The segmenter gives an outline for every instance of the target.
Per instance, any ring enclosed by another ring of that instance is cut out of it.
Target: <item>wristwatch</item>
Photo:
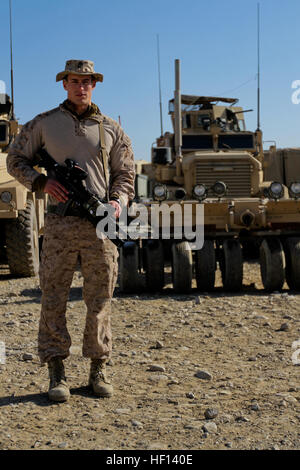
[[[121,200],[119,198],[115,197],[111,197],[110,200],[112,201],[116,201],[120,206],[121,208]]]

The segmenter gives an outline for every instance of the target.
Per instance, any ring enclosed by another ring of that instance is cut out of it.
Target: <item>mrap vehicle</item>
[[[173,132],[166,132],[157,139],[151,150],[151,162],[140,164],[137,173],[136,202],[143,202],[147,209],[151,226],[151,213],[158,204],[171,206],[176,203],[184,210],[187,205],[192,206],[193,227],[196,226],[195,214],[197,205],[203,205],[204,243],[202,249],[193,249],[193,242],[183,237],[179,240],[171,236],[168,241],[163,238],[128,240],[120,251],[120,287],[125,293],[144,290],[159,291],[165,286],[165,266],[167,261],[171,262],[173,288],[179,293],[188,293],[191,289],[194,275],[198,291],[214,290],[216,269],[219,264],[224,290],[237,291],[243,287],[243,248],[251,247],[258,250],[261,276],[264,288],[268,291],[280,291],[285,281],[291,289],[300,290],[300,172],[295,171],[288,184],[282,179],[266,179],[278,165],[278,155],[273,146],[265,159],[263,150],[262,133],[259,127],[254,133],[246,130],[243,107],[237,106],[238,100],[233,98],[181,95],[179,61],[175,60],[175,97],[169,101],[169,112],[173,126]],[[147,195],[145,189],[145,176],[147,180]]]
[[[0,97],[0,248],[9,267],[11,274],[16,276],[27,277],[38,275],[39,263],[39,240],[42,235],[44,224],[44,216],[46,204],[46,195],[33,193],[27,189],[12,177],[8,173],[6,167],[7,149],[12,140],[18,132],[19,126],[13,115],[13,106],[10,97],[6,94],[1,94]]]

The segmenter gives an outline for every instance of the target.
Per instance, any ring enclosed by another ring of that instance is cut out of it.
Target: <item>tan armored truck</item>
[[[181,95],[180,86],[179,61],[176,61],[176,86],[174,99],[169,100],[169,111],[174,129],[172,133],[168,132],[156,139],[151,151],[151,163],[141,165],[140,175],[148,176],[148,199],[136,197],[148,207],[150,225],[152,220],[150,216],[157,205],[167,204],[170,208],[174,203],[180,204],[184,212],[187,205],[193,205],[193,227],[196,225],[195,215],[198,204],[203,206],[204,242],[202,249],[193,250],[193,245],[190,240],[173,238],[166,240],[162,237],[155,239],[127,241],[121,250],[120,265],[120,285],[125,293],[139,289],[160,290],[165,286],[165,262],[171,260],[173,288],[180,293],[190,292],[194,274],[198,291],[208,291],[214,289],[216,268],[219,264],[224,288],[229,291],[241,290],[243,281],[243,246],[258,246],[261,276],[264,287],[269,291],[281,290],[285,280],[291,289],[300,290],[300,173],[295,174],[287,186],[277,179],[266,181],[264,177],[265,166],[261,131],[250,132],[246,130],[243,109],[237,105],[238,100],[233,98]],[[268,162],[270,173],[276,161],[269,157]]]
[[[291,183],[295,182],[295,177],[300,174],[300,148],[276,148],[276,145],[272,145],[267,151],[264,151],[264,179],[270,181],[278,181],[289,187]]]
[[[38,273],[39,263],[39,238],[42,234],[44,223],[45,195],[36,195],[29,191],[8,174],[6,168],[6,159],[7,155],[6,151],[11,141],[18,132],[18,123],[14,118],[12,110],[12,103],[8,95],[0,95],[0,211],[0,248],[9,266],[11,274],[18,276],[27,277],[34,276]]]

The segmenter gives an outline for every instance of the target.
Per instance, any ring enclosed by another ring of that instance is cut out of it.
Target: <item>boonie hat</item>
[[[97,82],[98,81],[103,82],[103,75],[99,73],[94,72],[94,62],[87,60],[67,60],[65,66],[65,70],[61,72],[56,75],[56,80],[57,82],[64,79],[68,74],[87,75],[93,75],[93,76]]]

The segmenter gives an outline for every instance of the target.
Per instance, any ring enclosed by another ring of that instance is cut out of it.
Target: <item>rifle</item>
[[[86,218],[96,227],[99,221],[106,217],[97,215],[97,210],[101,208],[108,212],[105,206],[108,202],[92,193],[83,185],[83,181],[87,178],[88,173],[79,166],[77,162],[69,158],[65,160],[65,166],[61,165],[52,157],[48,153],[45,149],[41,149],[37,154],[37,158],[39,159],[38,166],[45,169],[47,173],[51,171],[55,175],[55,179],[65,187],[69,192],[68,196],[69,198],[66,203],[59,203],[57,206],[56,214],[62,216],[68,215],[68,210],[76,211],[79,217]],[[116,227],[114,234],[115,238],[110,239],[118,247],[124,244],[124,241],[118,237],[123,232],[116,220],[113,216],[107,215],[107,224],[111,227]]]

